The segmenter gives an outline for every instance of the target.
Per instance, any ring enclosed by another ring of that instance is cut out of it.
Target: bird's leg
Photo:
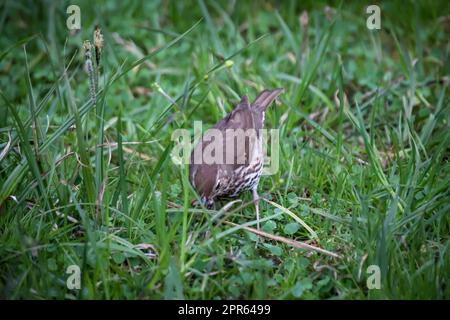
[[[260,230],[260,225],[259,208],[259,196],[257,192],[257,188],[256,187],[252,189],[252,191],[253,201],[255,205],[256,214],[257,224],[257,230]]]
[[[206,203],[206,205],[207,209],[211,210],[214,209],[214,211],[216,207],[215,205],[215,201],[213,199],[209,199]]]

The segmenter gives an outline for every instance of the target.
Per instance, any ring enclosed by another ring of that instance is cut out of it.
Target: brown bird
[[[262,133],[260,131],[263,126],[266,108],[282,93],[283,89],[263,90],[250,106],[247,96],[243,96],[239,104],[229,114],[210,129],[206,131],[193,150],[190,158],[189,177],[191,183],[200,196],[203,204],[210,208],[214,205],[215,200],[221,197],[235,197],[244,191],[251,189],[256,212],[257,226],[259,230],[259,198],[257,189],[263,167]]]

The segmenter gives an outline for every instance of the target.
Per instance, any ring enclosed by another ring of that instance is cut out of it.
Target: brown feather
[[[258,170],[255,177],[257,185],[262,167],[262,158],[261,141],[258,132],[262,127],[266,108],[271,104],[282,91],[282,89],[277,89],[273,90],[265,90],[261,92],[250,107],[247,96],[243,96],[239,104],[224,118],[211,128],[219,130],[219,139],[221,138],[222,145],[218,142],[218,147],[222,146],[222,161],[220,164],[194,163],[194,154],[201,152],[202,157],[205,152],[205,148],[211,149],[210,144],[214,142],[212,130],[207,130],[200,141],[195,147],[191,155],[190,172],[190,181],[199,194],[207,200],[213,202],[216,196],[225,195],[236,194],[240,192],[237,179],[238,171],[242,176],[248,167],[254,166],[253,170]],[[236,131],[239,136],[238,128],[245,132],[249,129],[253,129],[241,144],[237,143],[237,137],[229,134]],[[233,158],[227,152],[227,146],[231,146],[232,142],[234,146]],[[224,163],[228,156],[229,161]],[[226,132],[230,129],[234,131]]]

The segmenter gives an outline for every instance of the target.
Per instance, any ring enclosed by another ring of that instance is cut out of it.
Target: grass
[[[225,299],[233,298],[258,299],[450,299],[449,273],[450,219],[449,111],[448,6],[447,2],[395,2],[381,4],[381,30],[367,30],[364,4],[358,2],[329,5],[316,1],[257,2],[187,1],[109,2],[96,5],[80,0],[82,30],[74,35],[65,27],[67,2],[3,2],[0,21],[0,81],[1,85],[0,158],[0,298],[61,299]],[[196,195],[189,183],[186,166],[176,166],[171,160],[173,130],[180,128],[192,130],[195,119],[209,126],[224,116],[244,93],[253,98],[261,89],[284,87],[280,103],[271,107],[266,117],[266,127],[280,129],[280,157],[278,173],[260,179],[262,232],[257,237],[255,214],[249,193],[217,210],[190,207]],[[96,23],[101,26],[105,40],[98,80],[96,104],[90,99],[88,75],[84,71],[83,40],[91,39]],[[77,265],[81,270],[81,290],[69,290],[66,285],[68,266]],[[367,289],[368,269],[373,264],[381,270],[381,289]]]

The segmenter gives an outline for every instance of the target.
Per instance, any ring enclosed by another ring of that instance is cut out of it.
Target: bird
[[[189,181],[199,195],[202,203],[208,208],[214,207],[216,200],[225,197],[235,198],[245,191],[251,191],[256,213],[258,231],[260,226],[258,185],[263,170],[264,154],[262,146],[263,138],[261,130],[264,124],[265,114],[269,105],[283,92],[282,88],[261,91],[250,105],[247,95],[242,96],[240,101],[231,112],[204,133],[192,150],[189,162]],[[198,204],[198,201],[194,200],[193,205]]]

